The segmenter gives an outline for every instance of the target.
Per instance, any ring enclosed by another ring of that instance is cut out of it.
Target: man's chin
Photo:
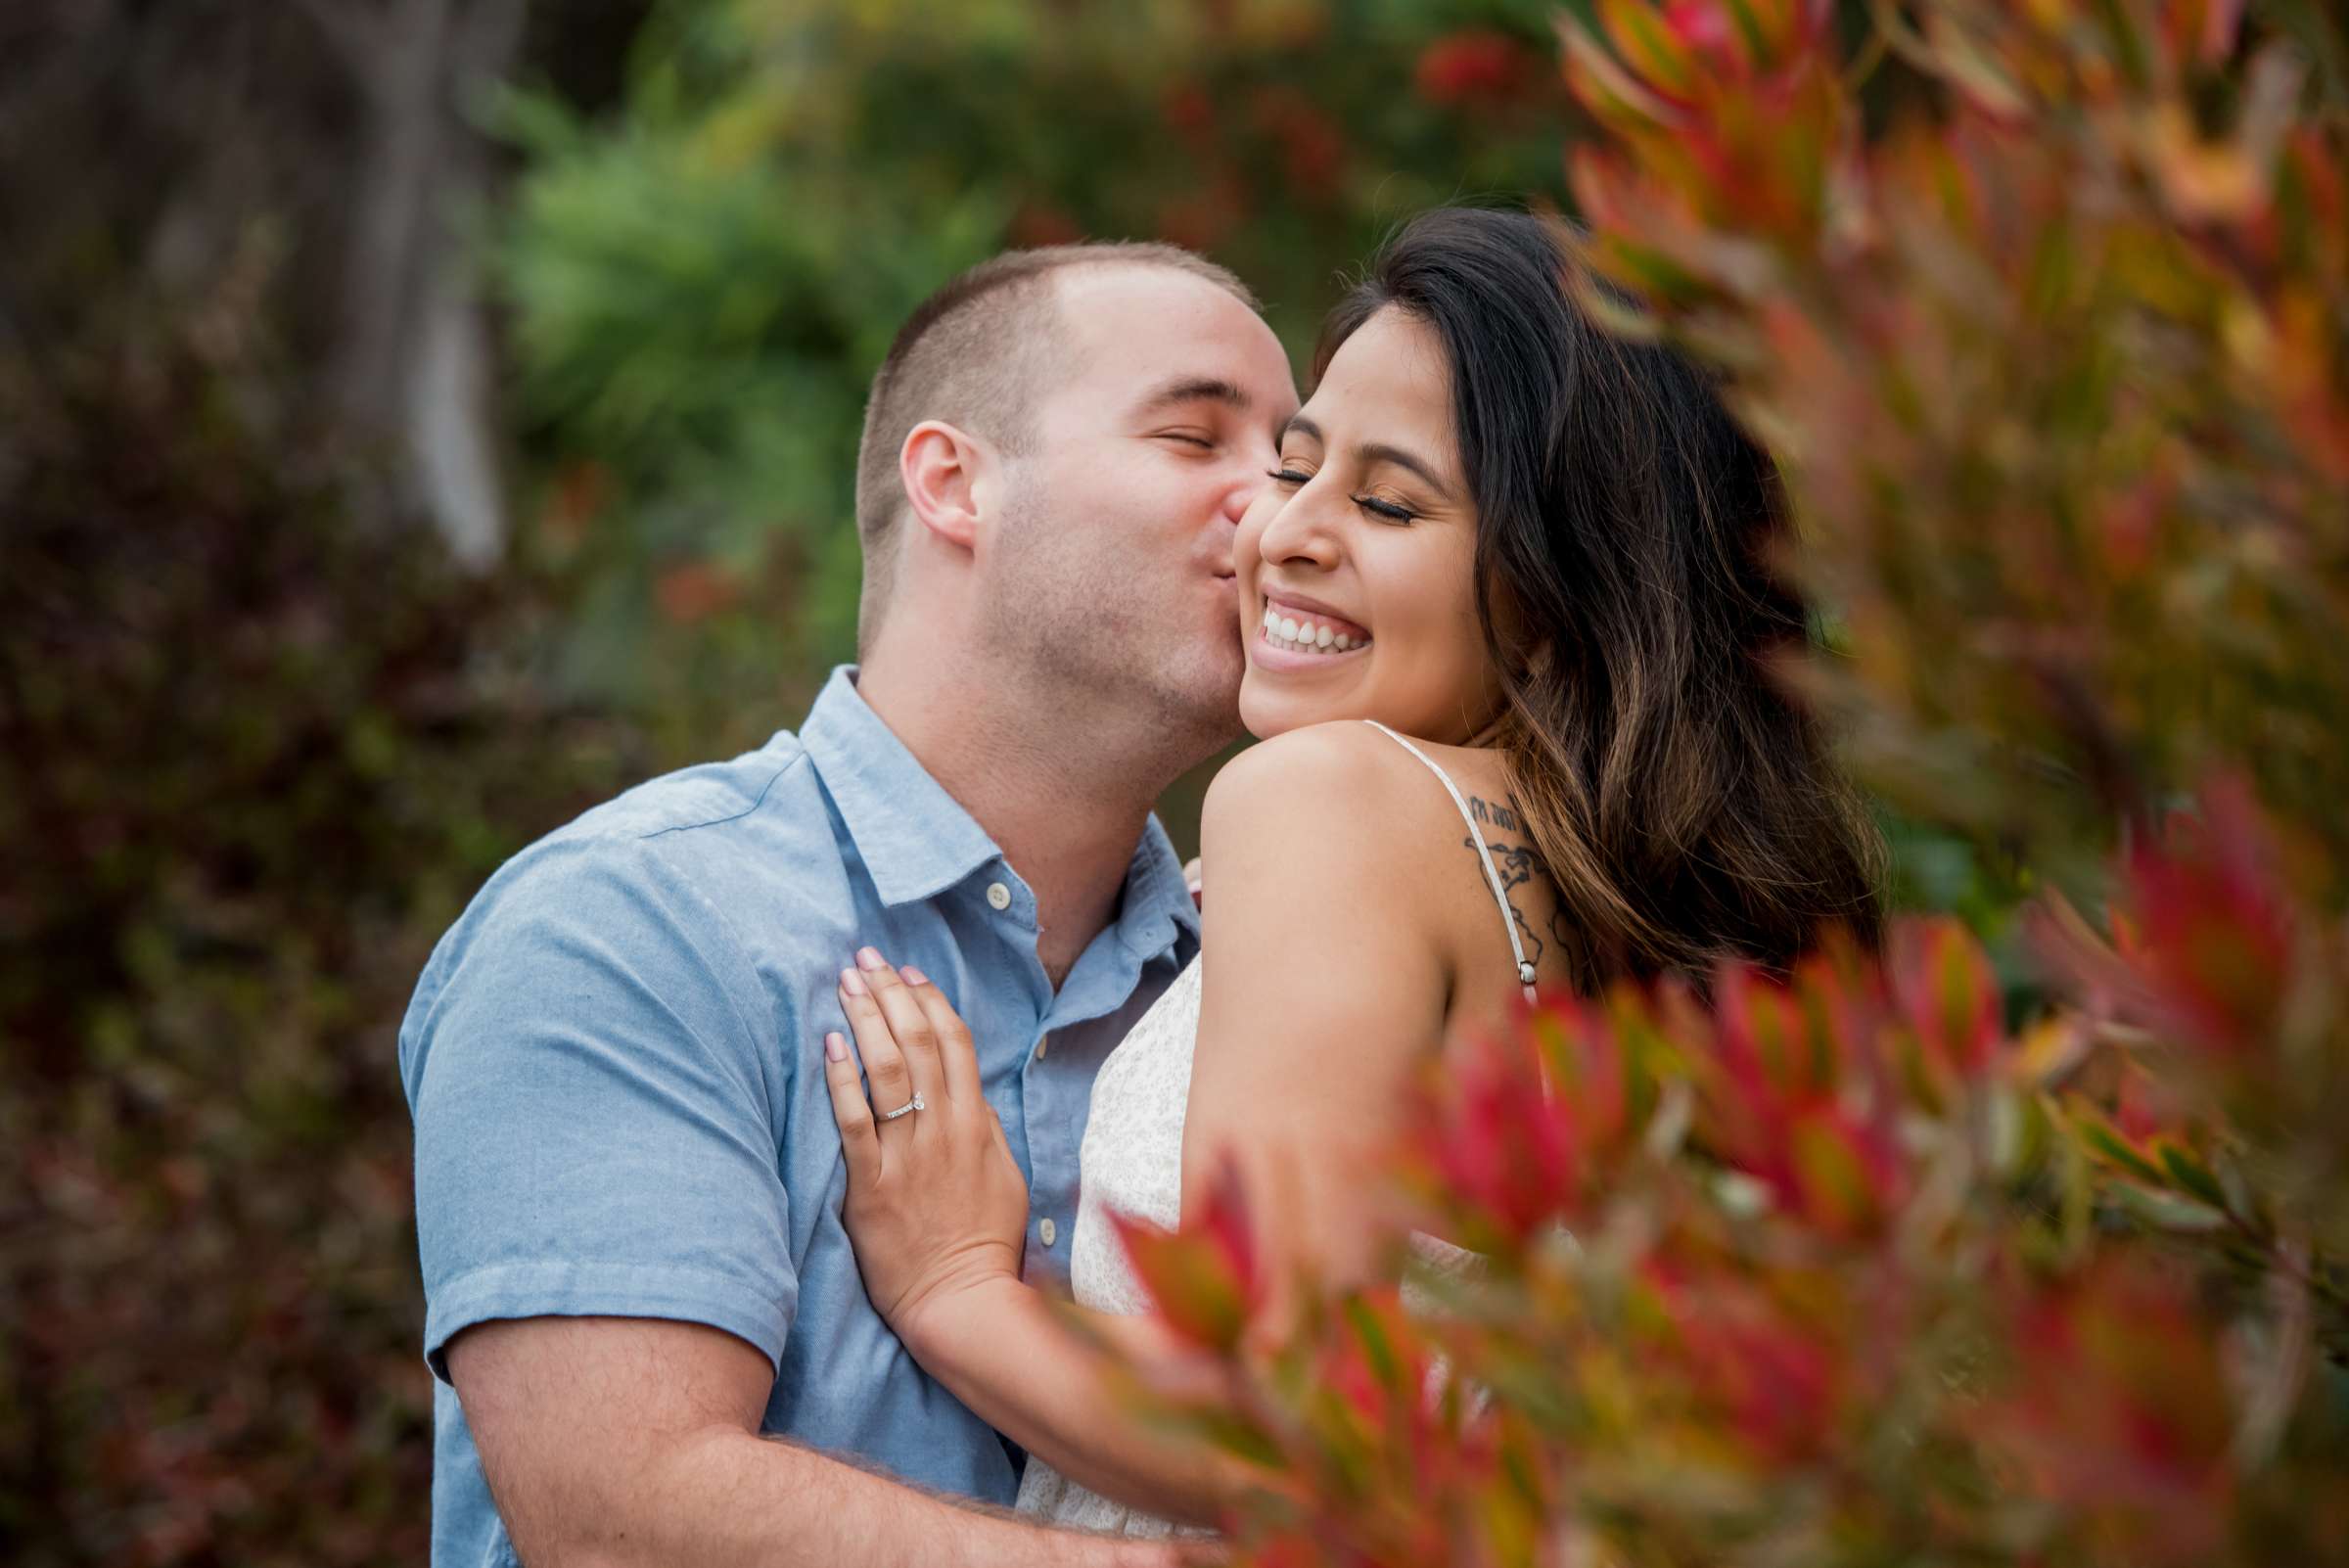
[[[1202,654],[1191,670],[1196,678],[1174,681],[1162,694],[1161,708],[1179,712],[1181,727],[1213,752],[1243,736],[1238,699],[1245,670],[1245,656],[1235,639],[1227,648]]]

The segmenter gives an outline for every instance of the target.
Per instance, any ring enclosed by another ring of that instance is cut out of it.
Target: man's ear
[[[984,497],[990,486],[995,455],[988,442],[942,421],[925,421],[910,430],[900,449],[900,478],[913,517],[933,535],[966,552],[974,549],[980,532]]]

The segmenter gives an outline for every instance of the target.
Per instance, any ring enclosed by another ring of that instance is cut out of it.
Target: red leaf
[[[1421,1121],[1416,1152],[1448,1204],[1481,1227],[1490,1225],[1506,1242],[1521,1242],[1569,1210],[1580,1183],[1580,1148],[1568,1094],[1545,1102],[1536,1053],[1523,1043],[1487,1039],[1470,1043],[1453,1053],[1435,1088],[1435,1102]]]
[[[1112,1219],[1136,1272],[1156,1303],[1161,1319],[1184,1341],[1226,1355],[1235,1348],[1263,1298],[1252,1229],[1236,1165],[1227,1155],[1210,1182],[1205,1203],[1174,1232],[1113,1213]]]
[[[1414,74],[1417,90],[1425,100],[1442,106],[1513,99],[1523,93],[1535,77],[1533,58],[1520,41],[1496,31],[1478,29],[1451,33],[1429,44],[1419,57]]]
[[[2286,899],[2273,872],[2274,854],[2247,789],[2235,781],[2221,781],[2204,790],[2202,818],[2174,817],[2160,844],[2144,846],[2129,858],[2126,874],[2134,936],[2124,956],[2150,992],[2165,1024],[2182,1031],[2190,1041],[2224,1054],[2243,1054],[2271,1037],[2292,979],[2293,930]]]
[[[1993,1064],[2003,1034],[2000,994],[1986,956],[1968,931],[1953,918],[1906,922],[1894,938],[1892,965],[1896,994],[1933,1071],[1976,1078]]]
[[[739,599],[739,584],[719,567],[708,562],[690,562],[663,573],[654,582],[656,604],[665,618],[678,625],[690,625],[731,608]]]
[[[2219,1348],[2184,1272],[2139,1256],[2106,1261],[2083,1277],[2051,1285],[2023,1280],[2008,1285],[2004,1309],[2015,1359],[2007,1390],[1983,1407],[1980,1433],[2007,1454],[2028,1488],[2094,1521],[2116,1548],[2113,1560],[2185,1563],[2208,1560],[2223,1540],[2231,1481],[2232,1403]]]

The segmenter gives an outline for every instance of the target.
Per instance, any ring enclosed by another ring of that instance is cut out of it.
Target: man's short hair
[[[899,475],[899,451],[916,424],[939,419],[990,440],[1007,453],[1023,455],[1035,432],[1035,404],[1054,368],[1068,365],[1067,338],[1059,313],[1055,275],[1072,266],[1114,264],[1172,268],[1212,282],[1254,310],[1261,308],[1249,289],[1230,271],[1179,246],[1152,242],[1105,242],[1013,251],[990,258],[957,275],[920,304],[901,327],[871,384],[858,456],[854,504],[864,566],[857,633],[860,655],[866,650],[893,590],[906,500]]]

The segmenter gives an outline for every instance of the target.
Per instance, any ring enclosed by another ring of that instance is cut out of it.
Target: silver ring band
[[[895,1110],[877,1115],[877,1122],[888,1122],[926,1109],[926,1104],[918,1089],[910,1102]]]

